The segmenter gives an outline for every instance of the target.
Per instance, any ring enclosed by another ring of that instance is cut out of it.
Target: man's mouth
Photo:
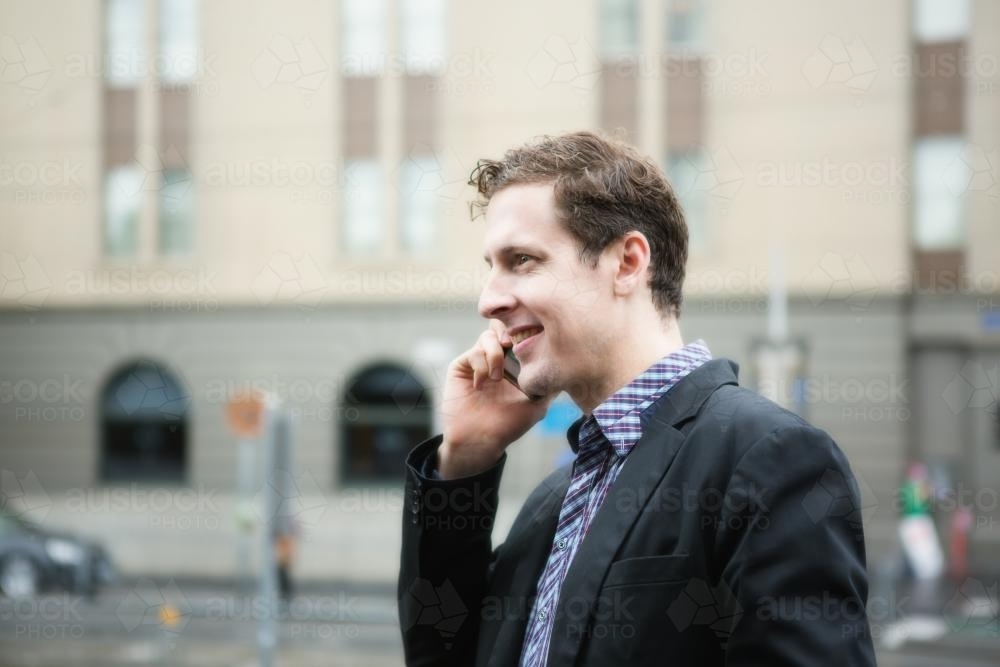
[[[520,344],[529,339],[541,333],[543,329],[540,327],[531,327],[533,328],[523,329],[518,331],[510,336],[515,346],[515,353],[517,352],[516,348],[521,346]]]

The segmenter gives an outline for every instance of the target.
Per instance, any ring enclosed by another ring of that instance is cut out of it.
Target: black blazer
[[[844,454],[827,434],[757,394],[737,386],[737,364],[720,358],[703,365],[679,382],[643,414],[643,431],[580,545],[561,590],[547,663],[550,667],[576,665],[714,665],[768,667],[780,665],[876,665],[865,606],[868,590],[860,495]],[[547,559],[570,474],[569,466],[552,473],[527,499],[502,546],[492,549],[491,535],[505,455],[494,467],[478,475],[454,480],[429,479],[440,436],[419,444],[408,457],[399,591],[401,628],[407,665],[516,666],[518,662],[539,575]]]

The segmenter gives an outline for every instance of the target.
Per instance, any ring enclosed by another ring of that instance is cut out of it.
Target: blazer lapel
[[[570,482],[570,474],[568,470],[561,475],[548,477],[536,493],[544,494],[539,503],[529,498],[523,511],[529,512],[524,522],[515,521],[516,533],[513,529],[503,544],[504,558],[514,570],[508,591],[496,591],[495,595],[504,598],[511,611],[503,610],[503,620],[494,639],[480,644],[494,647],[487,664],[491,667],[514,667],[519,663],[524,636],[538,579],[550,553],[562,503]]]
[[[680,381],[651,407],[644,416],[643,434],[633,447],[601,508],[597,512],[574,558],[561,589],[548,665],[573,665],[590,622],[589,614],[581,610],[592,611],[608,569],[649,498],[658,487],[684,441],[684,435],[678,428],[696,413],[711,394],[722,384],[736,384],[736,363],[721,359],[707,362]]]

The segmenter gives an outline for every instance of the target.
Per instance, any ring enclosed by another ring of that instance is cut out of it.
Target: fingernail
[[[501,379],[501,369],[498,367],[492,370],[491,376],[493,380],[497,380]]]

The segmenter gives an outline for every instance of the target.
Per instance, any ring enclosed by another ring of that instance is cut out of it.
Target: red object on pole
[[[961,581],[967,577],[969,569],[968,556],[968,549],[969,535],[973,521],[973,512],[971,507],[960,505],[952,516],[949,546],[949,574],[952,579]]]

